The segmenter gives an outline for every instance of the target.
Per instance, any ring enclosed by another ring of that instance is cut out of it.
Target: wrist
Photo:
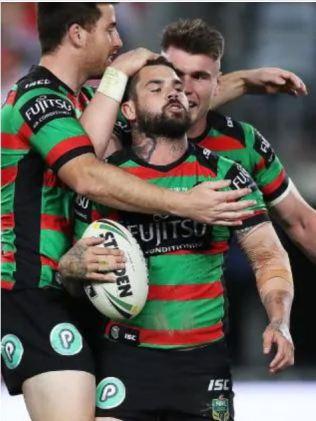
[[[164,201],[165,207],[164,211],[165,211],[170,214],[184,217],[185,215],[186,217],[185,210],[186,196],[186,192],[180,192],[168,190],[164,190]]]
[[[243,95],[251,93],[250,90],[251,92],[249,81],[250,70],[241,70],[236,72],[236,83],[240,84],[239,85],[239,89],[242,91]]]
[[[106,68],[106,69],[101,80],[97,91],[119,103],[121,103],[125,90],[128,81],[128,77],[125,73],[118,69],[111,66]]]

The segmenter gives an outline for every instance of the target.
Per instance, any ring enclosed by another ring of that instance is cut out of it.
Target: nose
[[[189,96],[193,91],[193,84],[191,78],[187,76],[185,76],[183,77],[184,91],[187,96]]]
[[[168,100],[174,99],[172,100],[177,100],[179,95],[178,91],[174,88],[172,88],[169,92],[167,96]]]
[[[113,47],[118,48],[116,49],[120,49],[123,45],[123,44],[122,40],[118,31],[115,31],[115,34],[113,38]]]

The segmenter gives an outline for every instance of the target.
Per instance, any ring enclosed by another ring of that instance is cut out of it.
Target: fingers
[[[292,343],[287,340],[280,334],[276,334],[274,341],[277,347],[277,352],[275,356],[271,362],[269,366],[269,371],[273,374],[278,372],[294,364],[294,351]]]
[[[225,191],[217,192],[217,199],[220,203],[220,201],[224,202],[228,202],[237,200],[246,195],[251,193],[251,189],[249,188],[244,188],[242,189]],[[219,180],[221,181],[209,182],[204,182],[195,188],[199,187],[200,188],[205,188],[213,190],[217,190],[222,188],[229,187],[231,183],[231,180]]]
[[[234,220],[241,221],[242,224],[242,220],[249,217],[253,215],[254,212],[252,211],[244,211],[236,212],[238,211],[234,211],[230,212],[221,212],[219,216],[219,218],[224,220],[227,221],[236,221]]]
[[[277,69],[272,69],[273,75],[270,79],[269,82],[278,86],[280,86],[282,92],[294,95],[306,95],[308,94],[306,86],[302,80],[298,76],[291,72],[275,68]]]
[[[89,247],[92,246],[99,245],[97,244],[102,244],[104,241],[105,240],[101,237],[88,237],[80,240],[79,241],[83,244]]]
[[[90,250],[96,255],[106,255],[119,256],[124,257],[124,253],[122,250],[118,249],[111,248],[107,247],[94,247]]]
[[[294,348],[291,340],[288,339],[279,332],[271,329],[267,329],[264,333],[263,338],[263,350],[264,354],[268,354],[271,350],[273,344],[276,345],[277,352],[273,359],[269,365],[269,371],[272,375],[294,364]]]
[[[124,257],[118,256],[92,256],[86,260],[86,264],[88,271],[92,271],[93,270],[102,272],[107,271],[111,271],[125,268],[126,259]]]
[[[231,226],[238,226],[242,225],[242,220],[232,220],[216,219],[217,220],[213,220],[212,223],[214,225]]]
[[[251,193],[251,189],[249,188],[242,188],[244,189],[226,191],[224,192],[220,192],[217,194],[221,195],[221,199],[224,201],[228,202],[235,201],[246,195]]]
[[[288,72],[287,73],[285,78],[286,80],[286,84],[288,88],[288,90],[293,92],[296,95],[307,95],[307,90],[306,86],[302,80],[296,75],[294,73]]]
[[[87,252],[94,255],[103,255],[105,256],[109,255],[121,257],[124,257],[124,253],[122,250],[113,248],[105,247],[97,247],[95,246],[101,245],[104,241],[105,240],[101,237],[88,237],[78,241],[78,243],[80,242],[86,246],[87,246]]]
[[[234,202],[227,202],[220,205],[219,205],[218,209],[222,211],[238,211],[246,209],[251,207],[255,205],[257,201],[253,200],[242,200],[244,201]],[[249,211],[251,215],[253,212],[253,211]]]
[[[90,281],[104,282],[113,283],[116,281],[116,276],[112,273],[108,273],[104,274],[94,271],[96,272],[93,272],[89,273],[89,277],[87,278]]]
[[[228,187],[231,185],[231,180],[221,180],[217,181],[213,181],[215,182],[210,181],[204,182],[199,185],[199,186],[209,188],[215,190]]]

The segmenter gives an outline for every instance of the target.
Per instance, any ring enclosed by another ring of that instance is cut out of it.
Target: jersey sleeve
[[[234,227],[232,228],[236,230],[256,225],[269,220],[266,206],[264,201],[263,196],[258,187],[247,171],[239,164],[220,156],[218,163],[218,167],[220,178],[231,180],[231,184],[227,190],[235,190],[245,188],[250,188],[252,192],[240,199],[241,200],[255,200],[257,203],[248,209],[254,211],[253,215],[250,216],[243,219],[242,225]]]
[[[271,206],[279,202],[282,198],[286,196],[290,189],[290,182],[283,166],[268,140],[266,140],[260,132],[252,126],[246,123],[242,123],[245,132],[246,146],[249,152],[250,158],[250,163],[252,170],[252,175],[262,194],[266,203]]]
[[[132,141],[131,138],[131,131],[129,122],[126,120],[121,111],[119,111],[118,116],[116,122],[114,126],[113,132],[115,135],[121,142],[123,146],[130,146]]]
[[[38,88],[25,93],[19,98],[14,107],[14,120],[15,130],[23,137],[29,141],[32,149],[41,156],[48,166],[56,172],[66,163],[72,159],[82,154],[95,152],[88,136],[80,123],[76,117],[75,109],[73,105],[66,95],[48,88]]]

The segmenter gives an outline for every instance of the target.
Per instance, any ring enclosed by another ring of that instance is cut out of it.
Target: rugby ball
[[[122,320],[130,319],[138,315],[144,306],[148,295],[148,273],[144,255],[137,242],[130,232],[122,225],[114,221],[107,219],[102,219],[91,223],[84,233],[82,238],[91,237],[102,237],[104,240],[100,247],[118,248],[125,252],[126,261],[126,268],[112,272],[116,275],[116,281],[109,283],[94,282],[85,285],[84,289],[89,299],[96,308],[103,314],[113,320]]]

